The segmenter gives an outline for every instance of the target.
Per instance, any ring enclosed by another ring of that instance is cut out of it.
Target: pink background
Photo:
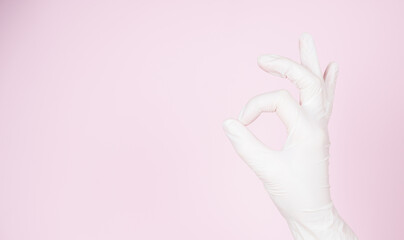
[[[308,32],[315,38],[322,68],[334,59],[340,66],[333,115],[330,123],[331,149],[330,181],[333,200],[341,215],[362,240],[402,239],[404,164],[403,132],[404,112],[402,104],[403,87],[404,19],[402,1],[212,1],[4,1],[0,1],[0,240],[173,239],[241,239],[292,239],[289,229],[256,176],[236,154],[222,130],[222,121],[229,117],[235,117],[250,98],[260,93],[285,88],[298,98],[297,89],[289,81],[268,75],[257,66],[256,58],[262,54],[273,53],[299,60],[298,39],[301,33]],[[275,114],[265,114],[250,127],[268,145],[280,149],[286,137],[286,130]]]

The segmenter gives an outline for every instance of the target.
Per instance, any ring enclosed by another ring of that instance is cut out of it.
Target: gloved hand
[[[319,64],[313,39],[309,34],[305,33],[300,37],[300,51],[301,65],[290,59],[276,55],[263,55],[258,58],[258,64],[265,71],[276,76],[290,79],[300,90],[300,100],[299,104],[285,89],[262,94],[251,99],[246,105],[240,114],[238,119],[227,119],[223,124],[225,132],[238,154],[256,174],[262,181],[268,193],[280,212],[284,216],[295,239],[316,239],[327,240],[342,239],[346,240],[357,239],[354,233],[339,215],[331,199],[328,170],[329,162],[329,150],[330,144],[328,132],[328,124],[332,108],[338,68],[337,63],[331,62],[323,75]],[[263,112],[276,112],[287,128],[288,135],[285,145],[281,151],[272,150],[255,137],[246,126],[255,120]]]

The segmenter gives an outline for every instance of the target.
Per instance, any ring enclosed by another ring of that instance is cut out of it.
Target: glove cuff
[[[320,209],[313,210],[303,211],[297,217],[293,218],[286,219],[289,227],[295,240],[341,240],[339,239],[348,240],[359,240],[355,234],[352,230],[344,221],[340,216],[337,211],[332,202]]]

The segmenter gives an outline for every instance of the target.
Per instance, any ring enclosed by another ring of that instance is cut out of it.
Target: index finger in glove
[[[284,78],[289,78],[300,90],[300,97],[302,105],[306,104],[310,102],[317,106],[322,106],[322,98],[318,97],[322,90],[323,85],[323,81],[309,70],[305,67],[301,65],[290,59],[276,55],[263,55],[259,57],[258,62],[259,66],[265,71],[274,75],[283,77]]]

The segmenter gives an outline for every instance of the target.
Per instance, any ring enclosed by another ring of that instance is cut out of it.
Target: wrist
[[[302,211],[294,217],[288,218],[286,219],[289,227],[295,240],[357,240],[358,238],[349,226],[345,222],[338,213],[335,207],[331,201],[330,203],[320,209]]]

